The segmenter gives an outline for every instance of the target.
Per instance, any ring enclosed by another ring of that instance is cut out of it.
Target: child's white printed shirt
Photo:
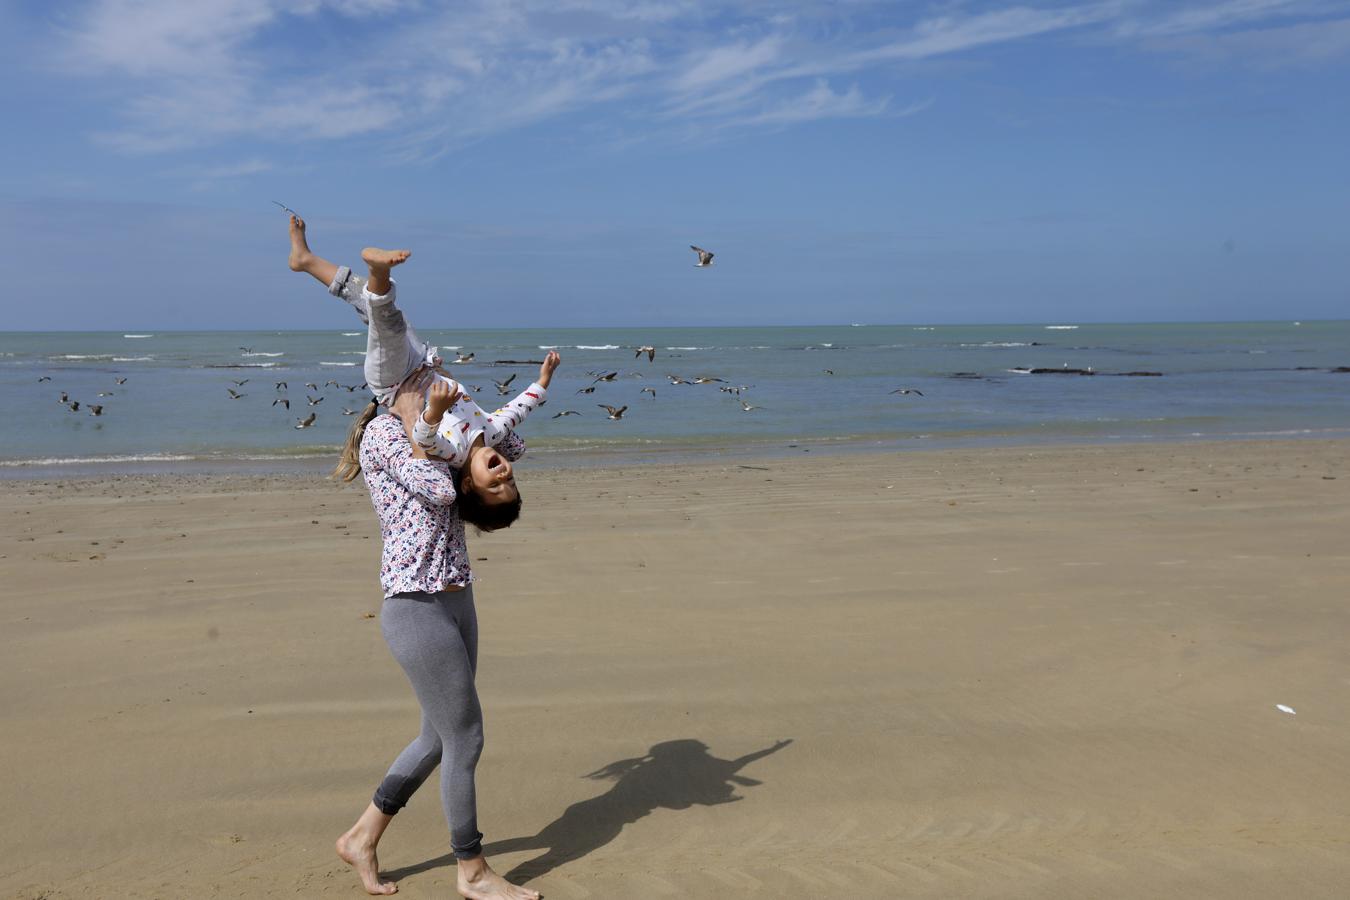
[[[501,408],[490,414],[485,413],[470,396],[461,389],[459,396],[446,412],[438,425],[427,424],[423,415],[418,417],[413,430],[413,438],[427,455],[445,459],[455,468],[462,468],[468,457],[468,452],[478,435],[483,435],[484,446],[495,447],[535,409],[546,401],[546,389],[535,382]],[[436,377],[448,383],[452,391],[461,387],[452,380],[438,374]]]

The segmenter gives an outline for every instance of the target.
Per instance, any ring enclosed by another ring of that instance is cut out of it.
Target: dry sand
[[[525,472],[526,516],[509,533],[471,538],[482,632],[481,686],[489,741],[479,772],[480,821],[499,871],[514,870],[552,898],[901,897],[1345,897],[1350,890],[1350,442],[1294,441],[852,455],[671,467]],[[29,898],[365,896],[331,849],[418,723],[417,705],[378,632],[377,523],[362,489],[338,489],[309,476],[132,478],[0,485],[3,818],[0,895]],[[455,877],[434,779],[390,828],[381,860],[406,897],[451,897]]]

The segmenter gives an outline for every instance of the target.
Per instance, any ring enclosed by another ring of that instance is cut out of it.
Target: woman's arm
[[[415,419],[421,415],[421,382],[400,391],[391,409],[402,425],[384,417],[378,417],[368,425],[365,440],[370,442],[369,448],[371,461],[384,470],[397,482],[423,501],[432,505],[445,506],[455,503],[456,493],[453,472],[447,464],[428,459],[426,454],[410,437]]]

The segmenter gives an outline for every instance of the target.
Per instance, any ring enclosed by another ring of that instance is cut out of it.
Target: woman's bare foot
[[[367,893],[374,895],[386,895],[396,893],[398,889],[396,883],[379,880],[376,843],[361,833],[361,823],[359,823],[336,840],[336,850],[339,857],[355,868]]]
[[[288,260],[289,269],[297,272],[308,271],[309,265],[313,259],[313,255],[307,243],[305,232],[305,224],[303,220],[293,214],[290,218],[290,234],[291,248]]]
[[[362,258],[371,270],[387,270],[407,260],[411,256],[411,251],[405,250],[386,250],[369,246],[362,251]]]
[[[458,861],[457,887],[460,894],[469,900],[539,900],[542,896],[538,891],[520,886],[513,885],[493,871],[481,855],[472,859]]]

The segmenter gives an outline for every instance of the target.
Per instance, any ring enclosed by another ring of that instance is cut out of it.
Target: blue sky
[[[0,28],[10,39],[0,67],[0,110],[11,127],[0,149],[0,237],[9,251],[10,329],[326,328],[351,324],[317,286],[285,270],[285,217],[268,202],[276,198],[305,214],[316,251],[345,262],[367,244],[413,248],[399,279],[407,307],[426,327],[1183,320],[1346,318],[1350,298],[1350,0],[1101,0],[1097,2],[660,2],[605,0],[510,0],[446,4],[376,0],[100,0],[0,3]],[[691,242],[718,253],[713,269],[695,270]]]

